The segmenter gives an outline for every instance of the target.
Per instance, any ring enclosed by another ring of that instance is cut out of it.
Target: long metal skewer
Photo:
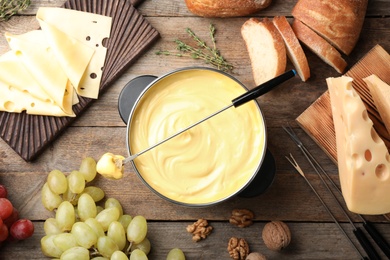
[[[287,155],[286,158],[297,171],[304,179],[306,182],[310,187],[322,204],[337,226],[344,235],[355,249],[361,257],[362,259],[366,259],[368,258],[364,257],[358,249],[350,238],[337,220],[332,213],[321,197],[313,186],[306,177],[304,173],[293,157],[291,153],[289,158]]]
[[[323,168],[308,150],[299,139],[291,127],[290,126],[288,130],[285,126],[283,128],[297,145],[303,153],[304,155],[320,177],[322,181],[330,192],[331,192],[333,196],[337,201],[339,205],[343,210],[346,213],[344,209],[339,202],[321,175],[318,171],[317,168],[325,175],[328,180],[339,194],[342,195],[341,189],[340,189]],[[369,222],[364,219],[362,215],[356,214],[363,222],[363,226],[369,234],[372,237],[374,241],[380,248],[386,256],[390,258],[390,246],[387,242],[374,226]],[[348,215],[347,216],[350,222],[352,222]],[[313,164],[314,161],[315,167]]]

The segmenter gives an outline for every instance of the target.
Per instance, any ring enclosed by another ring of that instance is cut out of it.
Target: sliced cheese
[[[336,136],[337,157],[340,180],[343,196],[350,211],[361,214],[382,214],[390,212],[390,158],[389,153],[383,141],[379,136],[373,127],[373,123],[369,117],[365,106],[359,95],[352,87],[352,78],[343,76],[336,78],[327,78],[327,83],[330,95],[332,112]]]
[[[50,98],[55,103],[67,114],[72,114],[73,96],[73,89],[68,87],[68,79],[57,59],[52,49],[48,43],[42,30],[34,30],[21,35],[14,35],[7,33],[5,35],[8,42],[12,50],[22,63],[25,68]]]
[[[39,23],[48,43],[52,49],[54,54],[61,66],[66,75],[77,90],[80,86],[80,82],[87,67],[94,53],[94,49],[84,44],[78,40],[68,35],[57,28],[39,19],[38,18]]]
[[[24,111],[29,114],[39,115],[56,116],[70,116],[74,117],[75,115],[73,112],[70,114],[65,113],[59,106],[52,102],[48,100],[44,101],[33,96],[29,92],[23,91],[15,87],[0,80],[0,110],[8,112],[20,113]],[[29,74],[24,74],[19,71],[21,79],[29,80]],[[34,78],[30,78],[30,82],[34,82]],[[32,84],[26,81],[27,84]]]
[[[390,134],[390,99],[389,101],[390,95],[390,86],[383,81],[377,76],[376,75],[372,75],[363,79],[366,83],[369,89],[373,99],[376,107],[387,130]]]
[[[61,8],[40,7],[37,13],[37,19],[42,21],[55,27],[59,30],[85,44],[95,50],[90,62],[77,89],[79,95],[91,98],[98,98],[99,89],[107,50],[103,43],[110,35],[112,18],[106,16],[90,13],[67,9]],[[77,61],[78,57],[73,57]]]

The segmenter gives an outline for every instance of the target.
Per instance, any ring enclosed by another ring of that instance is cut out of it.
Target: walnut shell
[[[247,256],[245,260],[266,260],[266,257],[262,254],[258,252],[253,252],[251,253]]]
[[[262,233],[262,237],[264,242],[268,249],[275,251],[279,251],[283,249],[289,245],[291,241],[291,233],[289,227],[284,222],[280,221],[271,221],[264,226]]]

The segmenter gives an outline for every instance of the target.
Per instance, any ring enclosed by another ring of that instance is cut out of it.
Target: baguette
[[[243,16],[251,14],[259,11],[267,7],[271,4],[272,0],[185,0],[188,10],[195,14],[199,16],[206,17],[232,17]]]
[[[368,0],[346,0],[342,1],[334,0],[319,0],[315,1],[309,0],[299,0],[292,10],[292,15],[305,24],[343,53],[349,55],[357,43],[362,28],[367,7]]]
[[[253,77],[256,85],[259,85],[283,73],[286,68],[286,49],[282,37],[279,32],[273,24],[268,18],[265,18],[261,21],[255,18],[250,18],[241,26],[241,34],[245,42],[251,63]]]
[[[324,39],[304,24],[300,20],[294,19],[292,26],[294,32],[299,40],[305,45],[320,58],[329,65],[333,67],[337,72],[342,73],[345,69],[347,65],[346,61],[342,57],[340,53],[331,45]]]
[[[287,55],[297,71],[298,75],[301,77],[302,81],[306,81],[310,76],[310,70],[306,56],[295,34],[285,16],[277,16],[273,18],[273,22],[283,38],[286,47]]]

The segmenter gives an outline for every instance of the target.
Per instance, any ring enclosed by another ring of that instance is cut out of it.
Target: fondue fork
[[[134,154],[126,158],[122,162],[123,165],[133,160],[144,153],[162,144],[171,139],[192,128],[232,107],[237,107],[242,105],[268,92],[272,89],[295,76],[297,71],[293,70],[290,70],[258,86],[253,89],[248,91],[236,98],[231,101],[231,104],[212,114],[185,128],[163,140],[159,142],[140,152]]]
[[[342,193],[340,189],[323,168],[308,150],[303,144],[291,127],[288,129],[285,127],[282,128],[286,131],[302,152],[313,168],[319,176],[321,180],[329,191],[337,201],[339,205],[342,209],[346,215],[350,223],[352,222],[351,220],[331,190],[326,182],[318,171],[317,168],[324,174],[327,179],[338,193],[338,194],[342,196]],[[390,259],[390,246],[387,242],[379,232],[370,222],[365,220],[361,214],[355,214],[360,218],[363,223],[363,226],[368,233],[386,256]]]
[[[298,164],[292,155],[291,153],[289,158],[287,155],[286,158],[290,163],[303,178],[315,194],[320,201],[339,229],[348,240],[361,257],[361,259],[379,259],[377,258],[370,258],[364,257],[353,242],[352,240],[347,234],[343,228],[332,213],[329,208],[325,203],[314,187],[306,177],[303,171]]]

